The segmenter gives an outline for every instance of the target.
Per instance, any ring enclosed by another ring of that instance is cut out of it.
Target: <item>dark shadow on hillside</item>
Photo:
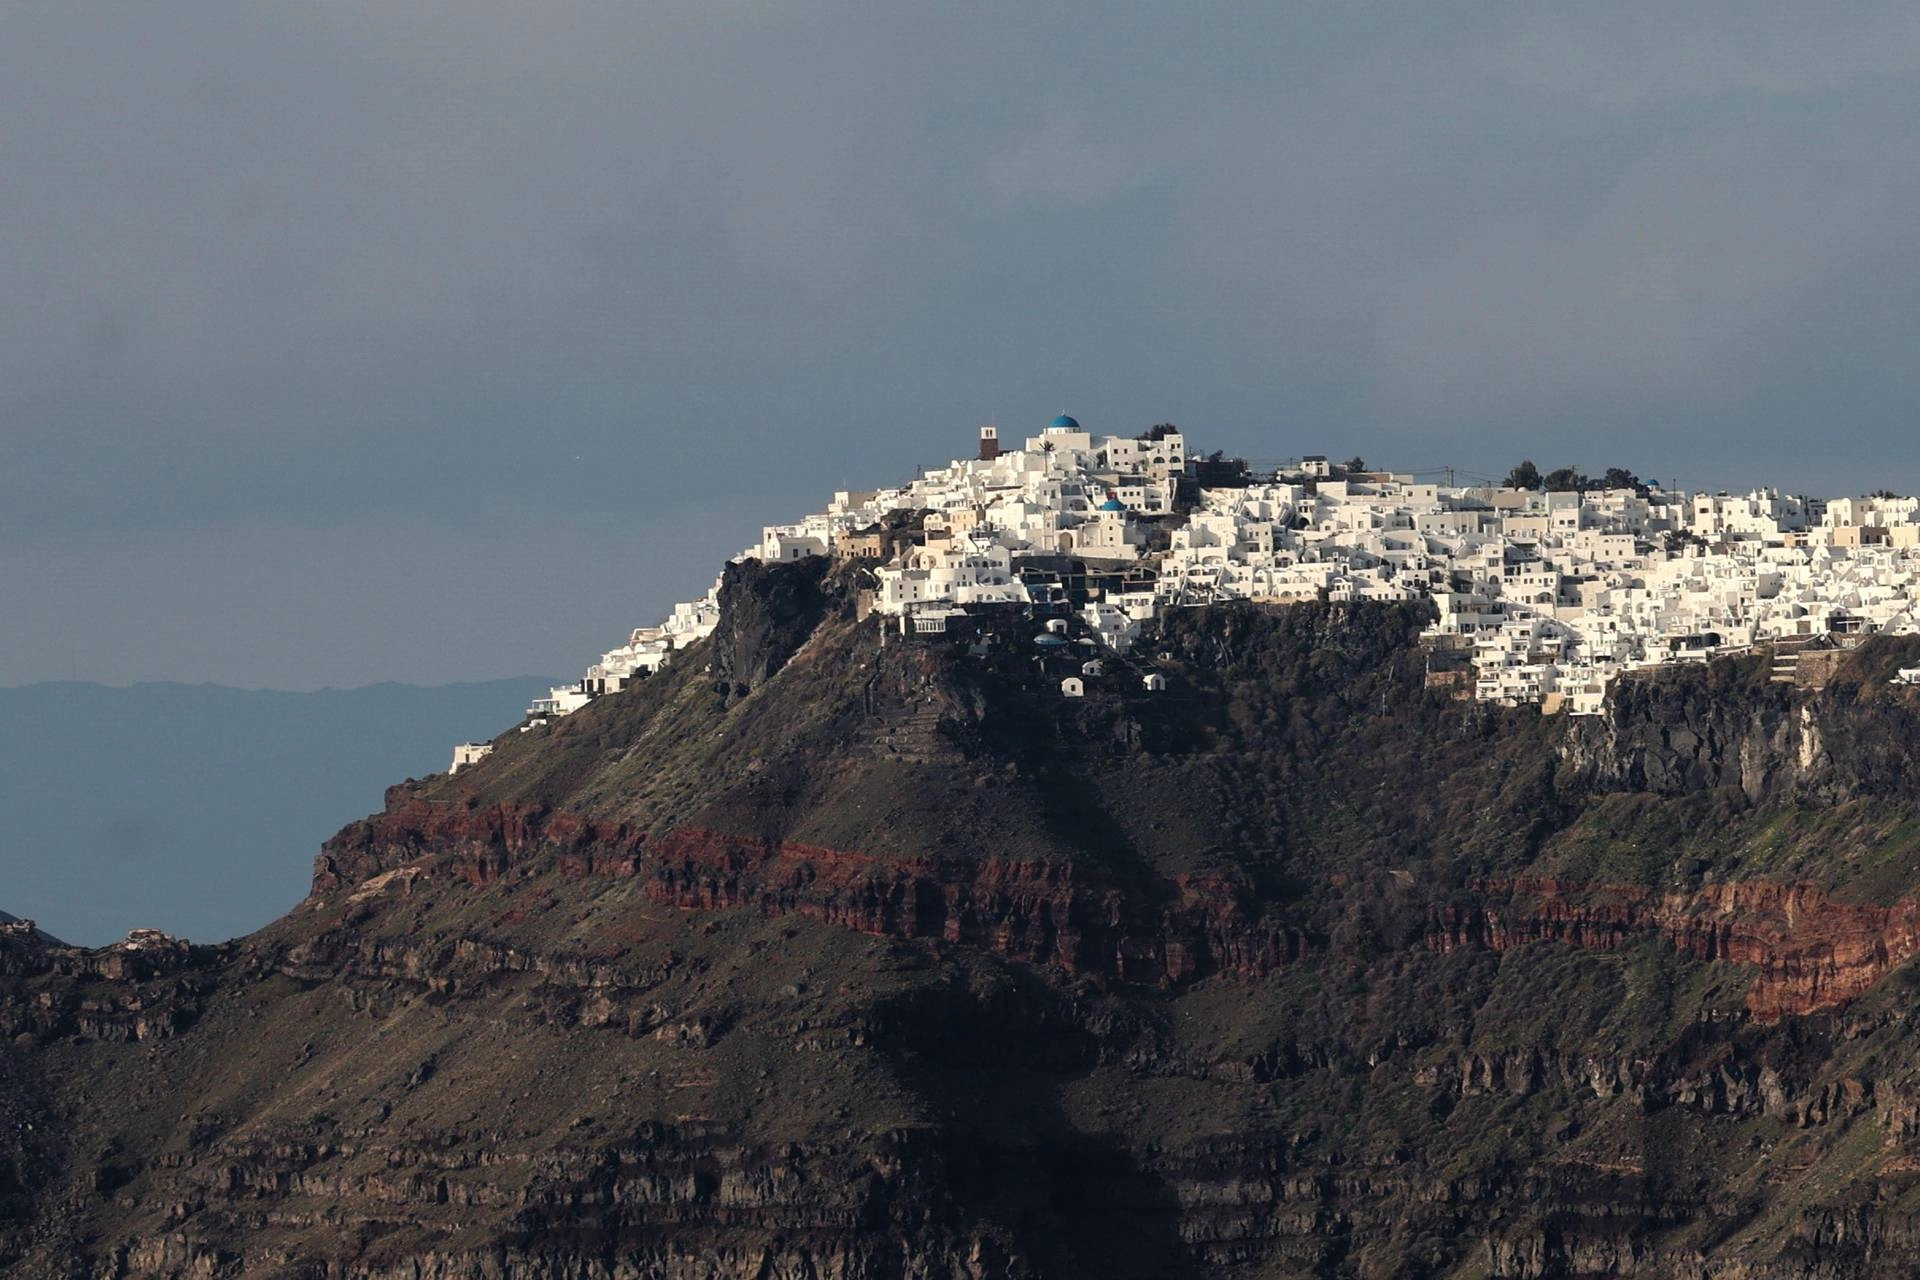
[[[1203,1275],[1205,1270],[1181,1241],[1178,1198],[1166,1178],[1144,1165],[1138,1152],[1114,1135],[1089,1133],[1076,1126],[1064,1105],[1063,1091],[1099,1065],[1103,1036],[1130,1033],[1132,1026],[1106,1026],[1096,1035],[1066,998],[1030,972],[963,966],[948,974],[948,981],[876,1011],[880,1045],[898,1074],[943,1122],[938,1157],[946,1177],[951,1212],[962,1222],[995,1227],[1005,1234],[1041,1277],[1097,1276],[1144,1280]]]

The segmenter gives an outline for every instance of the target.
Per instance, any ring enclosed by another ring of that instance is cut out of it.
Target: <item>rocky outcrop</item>
[[[30,935],[45,943],[52,945],[66,945],[53,936],[38,928],[35,921],[14,916],[0,910],[0,936]]]
[[[467,805],[427,801],[397,788],[390,792],[388,810],[348,827],[326,843],[315,864],[312,892],[316,899],[356,889],[379,876],[411,868],[418,872],[436,871],[480,886],[494,881],[513,866],[537,855],[562,858],[569,870],[598,869],[601,874],[632,874],[646,834],[623,823],[598,821],[576,814],[552,812],[543,805]]]
[[[742,698],[772,677],[814,632],[829,612],[845,605],[844,593],[830,587],[828,579],[832,562],[824,557],[808,557],[794,562],[769,564],[756,560],[730,562],[723,573],[719,596],[719,615],[709,646],[710,674],[716,688],[728,699]]]
[[[941,1202],[955,1193],[942,1176],[939,1151],[926,1134],[893,1134],[865,1148],[848,1142],[815,1146],[758,1145],[697,1125],[648,1125],[612,1142],[583,1139],[527,1160],[511,1130],[445,1131],[394,1144],[374,1130],[310,1129],[216,1142],[144,1175],[170,1208],[156,1230],[119,1246],[96,1273],[124,1277],[221,1275],[267,1271],[382,1280],[495,1280],[501,1277],[695,1275],[719,1280],[756,1276],[927,1276],[969,1280],[1033,1274],[1013,1233],[991,1227],[957,1230],[941,1218]],[[290,1232],[323,1222],[374,1238],[401,1235],[419,1243],[326,1258],[295,1247],[222,1247],[221,1239]],[[462,1222],[491,1215],[512,1223],[501,1239],[481,1247],[462,1240]],[[348,1173],[372,1147],[382,1156],[379,1172]]]
[[[153,930],[138,930],[124,943],[90,950],[49,942],[23,929],[0,939],[0,988],[7,998],[0,999],[0,1037],[30,1044],[72,1039],[114,1043],[150,1041],[169,1038],[193,1023],[213,985],[213,975],[231,952],[229,948],[198,948]]]
[[[1746,1005],[1755,1016],[1772,1019],[1830,1011],[1860,996],[1893,969],[1920,952],[1920,899],[1908,899],[1887,908],[1840,902],[1816,886],[1752,881],[1708,885],[1698,891],[1659,893],[1641,886],[1568,884],[1551,879],[1521,879],[1476,882],[1473,902],[1436,909],[1426,939],[1431,949],[1483,948],[1494,952],[1544,941],[1607,951],[1640,936],[1658,935],[1695,960],[1732,962],[1756,969]]]
[[[1217,972],[1259,977],[1302,956],[1308,941],[1299,931],[1260,919],[1249,882],[1230,875],[1184,875],[1132,886],[1072,863],[1021,862],[994,858],[889,860],[790,842],[772,843],[685,829],[671,833],[651,847],[641,866],[651,897],[677,907],[709,910],[748,907],[774,914],[797,913],[868,933],[982,947],[1000,956],[1125,982],[1178,983]]]
[[[1920,798],[1920,697],[1884,686],[1884,673],[1910,646],[1884,639],[1839,662],[1850,682],[1817,694],[1765,679],[1764,659],[1632,674],[1614,682],[1603,715],[1570,720],[1561,748],[1569,779],[1593,790],[1679,795],[1722,788],[1739,788],[1752,802],[1789,800],[1824,805],[1867,796]]]
[[[651,841],[629,827],[534,809],[450,807],[414,800],[336,836],[315,864],[314,897],[410,891],[417,877],[438,875],[480,886],[533,859],[548,860],[562,876],[641,877],[653,900],[683,909],[755,911],[771,915],[799,914],[865,933],[980,947],[1009,958],[1124,982],[1179,983],[1218,972],[1260,976],[1302,956],[1309,943],[1301,931],[1261,919],[1249,881],[1229,874],[1179,876],[1130,884],[1082,865],[993,858],[886,858],[792,842],[770,841],[683,828]]]
[[[1130,884],[1079,864],[980,858],[881,858],[850,851],[683,828],[653,840],[627,826],[534,809],[445,807],[416,799],[341,834],[317,860],[314,894],[409,892],[415,876],[437,874],[480,886],[531,860],[550,859],[560,874],[641,878],[654,900],[680,908],[804,915],[859,932],[982,947],[1004,957],[1127,982],[1179,983],[1215,973],[1257,978],[1301,957],[1311,945],[1306,931],[1263,916],[1250,881],[1230,874],[1186,875]],[[1572,883],[1525,877],[1474,882],[1468,900],[1435,909],[1424,939],[1431,950],[1478,948],[1496,951],[1543,941],[1606,950],[1640,936],[1660,936],[1692,958],[1753,967],[1747,1007],[1763,1018],[1810,1014],[1845,1005],[1920,951],[1920,896],[1884,908],[1845,902],[1812,885],[1740,880],[1662,894],[1637,885]]]

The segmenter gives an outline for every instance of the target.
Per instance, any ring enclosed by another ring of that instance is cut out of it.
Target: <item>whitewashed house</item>
[[[462,769],[477,763],[491,754],[495,747],[490,743],[465,742],[455,745],[452,761],[448,771],[449,775],[456,774]]]

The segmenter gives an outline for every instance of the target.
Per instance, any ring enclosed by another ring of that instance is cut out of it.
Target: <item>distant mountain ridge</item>
[[[77,944],[101,945],[145,926],[210,942],[252,931],[301,899],[314,848],[343,822],[376,806],[388,783],[444,770],[457,740],[489,738],[514,724],[527,702],[552,682],[532,677],[428,687],[393,683],[304,693],[168,683],[114,687],[82,682],[55,682],[0,689],[0,893],[10,910]]]

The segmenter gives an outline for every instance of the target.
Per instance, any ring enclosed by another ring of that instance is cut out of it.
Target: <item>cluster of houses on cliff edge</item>
[[[983,427],[976,454],[891,489],[836,493],[826,509],[794,523],[770,526],[738,557],[783,562],[824,555],[861,563],[873,576],[865,606],[907,635],[939,634],[970,613],[1006,605],[1071,616],[1104,647],[1123,655],[1160,610],[1225,601],[1432,600],[1438,614],[1427,635],[1432,681],[1485,700],[1593,715],[1619,672],[1770,646],[1787,661],[1803,648],[1853,644],[1864,634],[1920,632],[1920,499],[1887,495],[1822,501],[1764,489],[1744,494],[1691,493],[1639,484],[1548,489],[1442,484],[1310,457],[1258,474],[1237,460],[1192,455],[1180,431],[1163,425],[1136,436],[1097,436],[1064,414],[1013,448]],[[573,684],[555,688],[529,708],[528,730],[659,669],[715,628],[719,582],[700,599],[679,605],[661,625],[636,629]],[[463,744],[456,768],[477,760],[485,744]]]

